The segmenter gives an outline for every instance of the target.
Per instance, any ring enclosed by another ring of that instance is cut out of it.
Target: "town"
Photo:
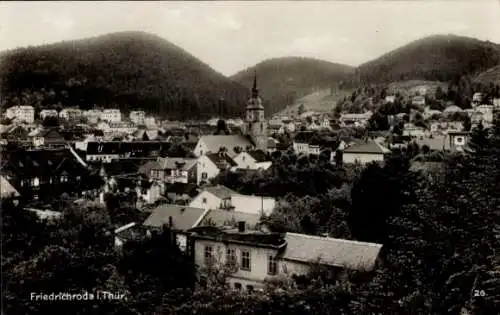
[[[355,67],[304,57],[270,58],[227,77],[178,47],[153,33],[125,31],[85,39],[11,49],[0,54],[0,145],[2,221],[2,314],[228,314],[417,314],[496,315],[500,309],[500,75],[500,44],[463,36],[433,35],[419,39]],[[220,23],[234,32],[250,32],[221,13]],[[180,11],[168,16],[181,26]],[[233,62],[228,52],[223,64]],[[154,6],[146,10],[153,17]],[[300,46],[314,47],[313,41]]]

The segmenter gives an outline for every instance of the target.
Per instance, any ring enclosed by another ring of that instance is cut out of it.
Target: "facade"
[[[230,273],[227,280],[229,287],[238,290],[245,289],[249,291],[264,288],[266,282],[276,277],[285,277],[307,275],[311,269],[311,265],[316,262],[333,269],[370,270],[375,268],[382,245],[373,243],[360,242],[292,233],[280,234],[246,230],[245,222],[239,222],[238,229],[224,229],[212,227],[199,227],[191,229],[188,239],[188,250],[194,258],[195,263],[198,267],[198,277],[202,286],[205,280],[204,270],[211,268],[220,268],[225,266]]]
[[[256,150],[254,151],[247,151],[249,152],[244,151],[240,153],[233,157],[233,161],[238,165],[233,168],[236,169],[245,169],[256,170],[260,169],[265,170],[272,166],[272,161],[267,156],[267,154],[260,150]]]
[[[265,150],[267,149],[267,123],[264,117],[264,107],[262,104],[262,100],[259,95],[259,92],[257,86],[257,80],[255,74],[251,98],[248,100],[246,109],[245,132],[252,140],[257,148]]]
[[[361,114],[351,113],[342,114],[339,120],[340,125],[345,126],[353,126],[357,127],[366,125],[373,114],[370,110],[367,112]]]
[[[24,105],[25,106],[14,106],[7,109],[5,113],[5,116],[10,119],[16,120],[21,122],[32,123],[34,122],[35,118],[35,111],[33,107]]]
[[[40,111],[39,115],[41,120],[43,121],[45,118],[50,117],[58,117],[58,113],[57,110],[51,109],[44,109]]]
[[[129,114],[129,118],[133,123],[137,125],[141,125],[145,123],[144,122],[146,115],[144,111],[131,111]]]
[[[82,110],[81,110],[77,108],[64,108],[66,109],[62,109],[59,113],[59,117],[68,121],[76,121],[82,118],[83,116]]]
[[[373,162],[381,162],[385,160],[385,156],[390,153],[390,150],[386,148],[374,141],[364,144],[356,145],[352,146],[345,149],[342,154],[343,159],[343,163],[347,164],[354,163],[367,164]]]
[[[122,117],[121,116],[121,111],[118,109],[106,109],[102,111],[101,120],[106,121],[110,123],[117,123],[121,122]]]
[[[102,114],[102,110],[92,109],[90,110],[88,110],[83,113],[84,118],[86,119],[88,123],[93,124],[97,124],[101,118]]]

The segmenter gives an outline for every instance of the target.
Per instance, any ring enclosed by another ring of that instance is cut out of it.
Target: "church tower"
[[[267,150],[267,124],[264,118],[264,107],[262,104],[262,100],[259,95],[259,92],[257,88],[257,77],[255,72],[251,98],[247,101],[246,113],[245,130],[247,135],[252,139],[258,149]]]

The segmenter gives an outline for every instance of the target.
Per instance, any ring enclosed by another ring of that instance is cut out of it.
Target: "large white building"
[[[35,111],[33,107],[24,105],[22,106],[14,106],[7,109],[5,115],[7,118],[15,120],[29,123],[33,123],[35,118]]]
[[[100,120],[102,115],[102,110],[92,109],[84,112],[84,114],[83,114],[86,119],[88,123],[95,124]]]
[[[121,122],[122,117],[121,116],[121,111],[118,109],[106,109],[102,111],[101,120],[106,121],[112,123],[117,123]]]
[[[146,115],[144,111],[131,111],[129,114],[129,118],[133,123],[137,125],[141,125],[145,123],[144,122]]]
[[[77,120],[83,117],[83,111],[77,108],[65,108],[59,112],[59,117],[63,119],[70,120]]]
[[[44,109],[40,111],[39,115],[41,120],[43,120],[48,117],[58,117],[58,113],[57,110],[53,109]]]

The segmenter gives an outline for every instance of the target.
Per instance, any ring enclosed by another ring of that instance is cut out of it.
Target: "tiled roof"
[[[357,153],[376,154],[383,154],[390,153],[390,150],[377,143],[374,141],[370,141],[370,142],[349,147],[344,150],[345,153]]]
[[[188,170],[191,169],[197,163],[197,159],[181,158],[168,157],[166,158],[160,158],[159,157],[158,162],[162,170],[169,169],[167,170],[176,169]]]
[[[225,147],[230,155],[234,153],[234,148],[237,147],[244,149],[248,146],[254,146],[250,140],[244,136],[239,134],[237,135],[205,135],[200,138],[205,144],[207,148],[207,152],[215,153],[219,152],[221,147]]]
[[[193,227],[201,218],[204,214],[206,210],[205,209],[176,205],[169,204],[165,205],[162,205],[153,210],[151,214],[145,221],[143,225],[150,227],[161,227],[166,224],[169,225],[169,217],[173,217],[172,218],[173,229],[178,230],[187,230]]]
[[[245,221],[248,228],[254,228],[259,223],[260,219],[260,215],[256,214],[247,213],[236,211],[220,209],[214,209],[209,211],[198,226],[215,226],[219,227],[226,226],[236,226],[239,221]]]
[[[16,197],[20,196],[19,192],[16,190],[4,176],[0,176],[0,186],[1,192],[0,196],[3,200],[3,198],[12,197]]]
[[[226,187],[221,185],[216,185],[218,186],[212,186],[206,187],[203,189],[218,197],[221,199],[225,199],[229,198],[233,195],[238,193]]]
[[[382,246],[381,244],[354,241],[292,233],[286,233],[285,238],[287,242],[287,246],[283,256],[284,259],[303,262],[311,262],[317,259],[323,264],[334,266],[345,267],[351,269],[364,269],[368,270],[373,269],[375,263]]]
[[[269,161],[270,159],[264,151],[260,150],[254,150],[252,151],[248,151],[247,153],[256,160],[257,163],[262,162]]]
[[[426,145],[432,150],[437,151],[450,150],[450,144],[447,136],[439,135],[434,135],[433,138],[423,137],[425,138],[416,138],[415,141],[419,146],[423,146]]]

